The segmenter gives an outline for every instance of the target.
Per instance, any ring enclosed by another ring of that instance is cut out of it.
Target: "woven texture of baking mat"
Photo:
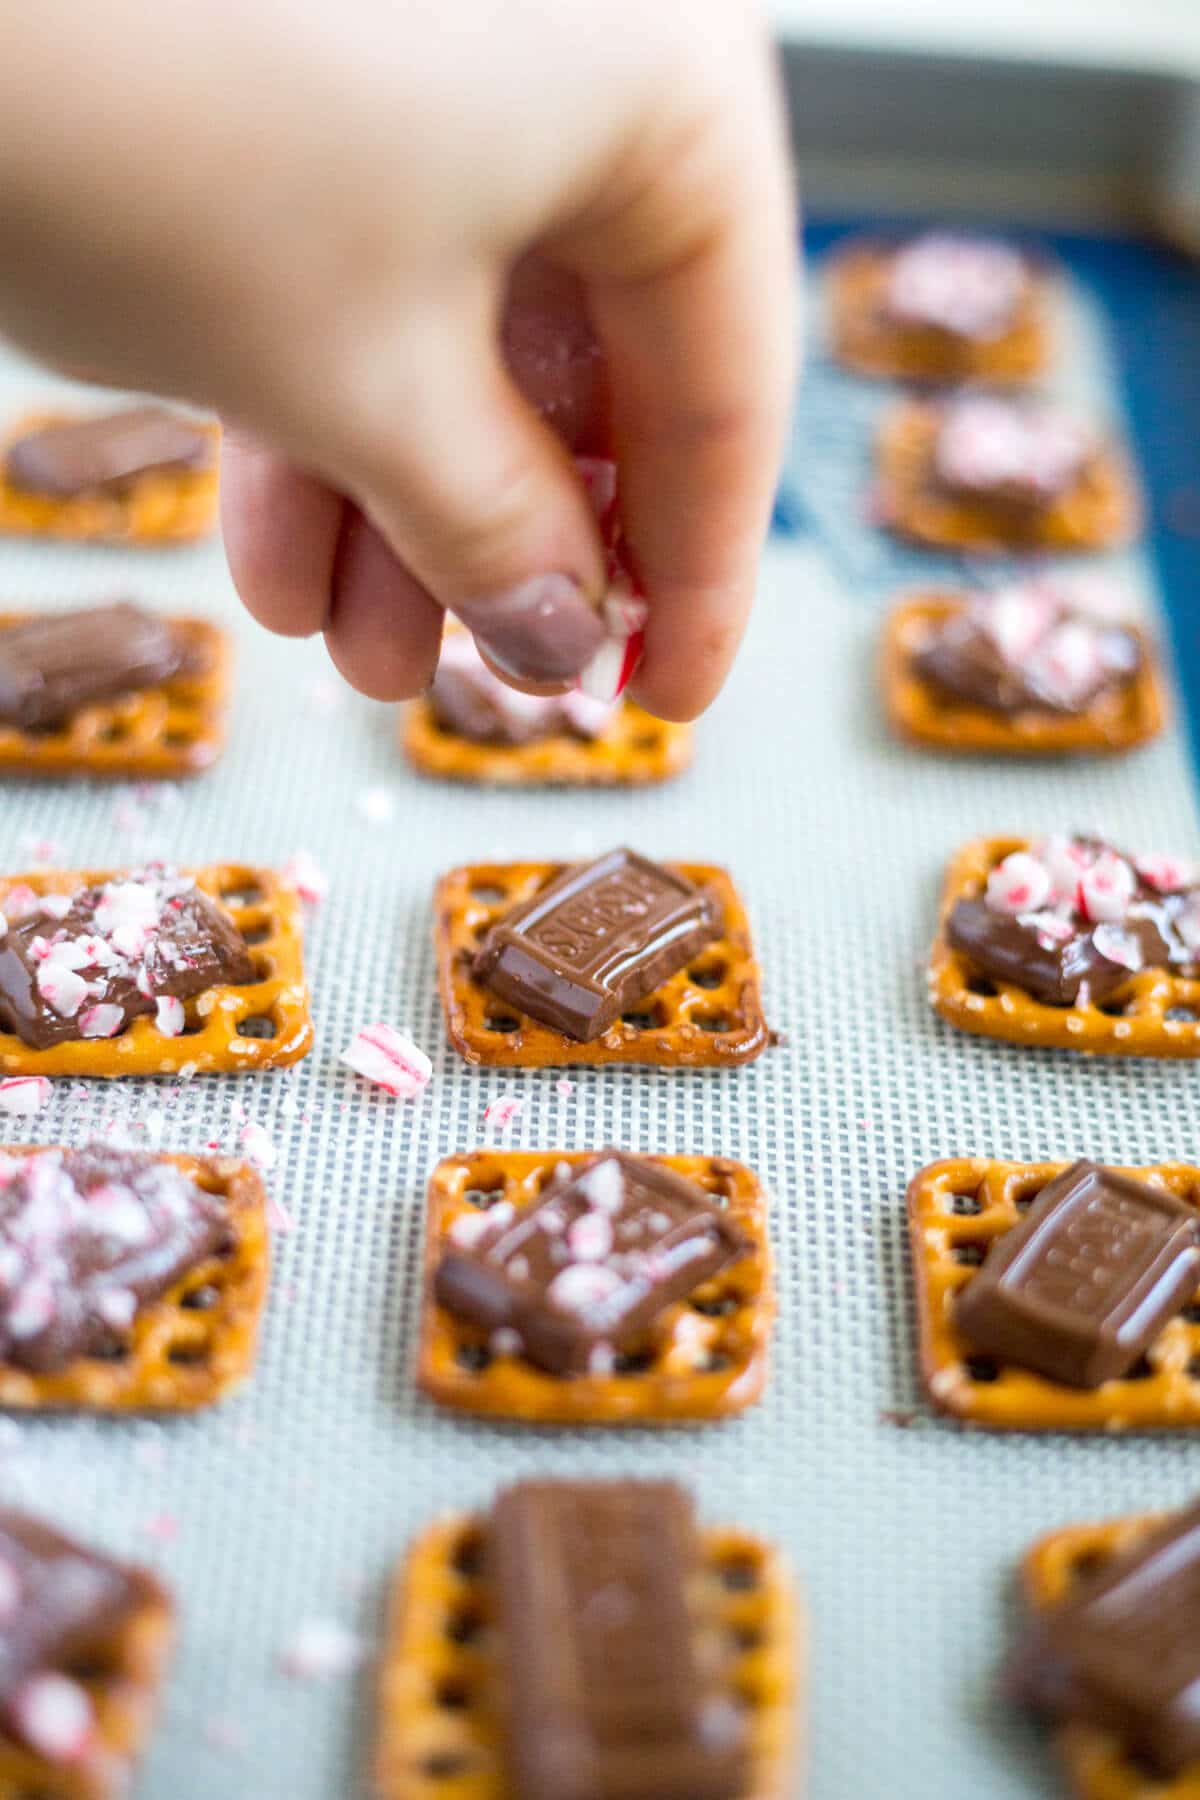
[[[51,1419],[0,1425],[0,1493],[162,1571],[182,1601],[182,1646],[138,1796],[152,1800],[356,1800],[372,1731],[369,1675],[300,1684],[277,1672],[276,1655],[305,1619],[335,1619],[373,1640],[390,1568],[413,1532],[442,1510],[483,1503],[499,1484],[530,1473],[673,1473],[693,1483],[708,1521],[731,1520],[779,1539],[804,1580],[813,1624],[811,1792],[815,1800],[1017,1800],[1058,1791],[1039,1744],[992,1697],[1013,1562],[1031,1538],[1068,1520],[1168,1506],[1200,1486],[1200,1441],[995,1441],[904,1419],[917,1403],[903,1206],[905,1182],[923,1162],[961,1152],[1030,1159],[1088,1154],[1134,1164],[1198,1156],[1200,1085],[1188,1066],[1086,1062],[961,1037],[928,1013],[922,972],[944,858],[967,836],[1098,823],[1132,845],[1195,851],[1196,819],[1180,735],[1128,760],[1052,768],[944,762],[886,739],[872,682],[879,609],[891,590],[946,571],[948,560],[899,551],[861,522],[870,430],[888,391],[838,375],[813,356],[788,482],[804,527],[766,555],[761,603],[732,683],[700,731],[696,767],[676,783],[646,793],[499,794],[422,782],[399,759],[390,712],[338,691],[320,646],[275,642],[239,615],[217,547],[137,553],[0,542],[0,608],[134,593],[168,608],[221,616],[239,640],[231,748],[213,773],[155,803],[96,787],[0,787],[0,868],[21,869],[42,838],[71,866],[108,865],[159,849],[184,862],[279,860],[308,847],[332,877],[308,935],[317,1047],[297,1070],[235,1079],[60,1086],[39,1118],[4,1121],[6,1137],[78,1143],[116,1123],[138,1142],[237,1150],[244,1122],[261,1123],[279,1152],[269,1180],[296,1223],[281,1236],[258,1376],[218,1412],[168,1423]],[[769,1189],[781,1311],[766,1398],[741,1421],[672,1433],[538,1431],[442,1416],[412,1388],[424,1180],[440,1155],[484,1142],[726,1153],[758,1168]],[[653,855],[725,862],[747,899],[763,964],[768,1015],[789,1043],[735,1072],[576,1071],[565,1094],[558,1073],[469,1070],[448,1051],[435,994],[428,896],[440,868],[476,858],[581,857],[624,840]],[[417,1103],[389,1101],[336,1064],[356,1025],[381,1018],[408,1030],[434,1057],[433,1083]],[[1080,296],[1071,304],[1068,385],[1095,404],[1113,403],[1101,323]],[[0,363],[3,411],[42,401],[57,386],[12,360]],[[525,1107],[500,1138],[483,1126],[484,1105],[506,1093]],[[1134,557],[1118,565],[1150,600],[1144,564]],[[364,795],[390,801],[390,820],[365,817]]]

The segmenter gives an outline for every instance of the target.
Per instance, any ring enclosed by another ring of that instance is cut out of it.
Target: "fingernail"
[[[500,671],[516,679],[534,682],[567,681],[577,676],[593,656],[605,636],[602,619],[585,598],[577,582],[563,573],[535,577],[493,596],[457,604],[453,609]]]

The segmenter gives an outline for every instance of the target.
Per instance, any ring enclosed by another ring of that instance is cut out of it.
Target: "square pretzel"
[[[1077,1800],[1200,1800],[1200,1762],[1190,1764],[1172,1778],[1157,1777],[1127,1753],[1117,1736],[1095,1725],[1074,1721],[1053,1732],[1055,1747]],[[1103,1522],[1076,1524],[1046,1535],[1031,1547],[1021,1564],[1021,1584],[1026,1601],[1034,1610],[1044,1610],[1064,1600],[1079,1578],[1096,1574],[1117,1556],[1133,1549],[1166,1521],[1162,1515],[1143,1514]]]
[[[1011,714],[943,693],[915,667],[914,657],[929,632],[963,609],[964,598],[947,592],[918,595],[893,607],[886,620],[882,641],[881,678],[884,705],[890,729],[901,739],[924,747],[960,754],[1024,755],[1049,756],[1124,752],[1150,741],[1163,730],[1167,712],[1165,688],[1150,641],[1143,631],[1130,626],[1142,652],[1138,668],[1131,677],[1097,696],[1081,713],[1069,714],[1032,706]]]
[[[1142,510],[1137,482],[1125,452],[1113,442],[1100,446],[1068,491],[1025,516],[991,502],[942,491],[932,476],[940,413],[937,404],[910,400],[897,403],[884,417],[877,443],[877,496],[880,519],[899,536],[942,549],[980,553],[1100,551],[1128,543],[1140,530]]]
[[[223,1197],[229,1219],[229,1244],[190,1266],[162,1297],[140,1307],[130,1328],[128,1352],[119,1358],[80,1356],[56,1372],[34,1372],[0,1361],[0,1409],[29,1411],[74,1410],[97,1413],[190,1411],[218,1401],[246,1380],[255,1362],[259,1327],[269,1281],[269,1248],[265,1192],[260,1178],[250,1165],[228,1158],[164,1153],[158,1160],[172,1163],[205,1191]],[[54,1147],[5,1145],[0,1153],[26,1157]]]
[[[909,1231],[914,1274],[920,1369],[923,1383],[935,1408],[963,1422],[996,1430],[1045,1431],[1195,1430],[1200,1424],[1200,1288],[1188,1308],[1164,1327],[1143,1360],[1125,1376],[1090,1390],[1077,1389],[989,1356],[976,1355],[954,1322],[953,1305],[994,1241],[1016,1225],[1044,1187],[1071,1165],[1064,1163],[1016,1163],[962,1157],[932,1164],[918,1173],[908,1189]],[[1200,1168],[1177,1163],[1119,1170],[1138,1181],[1151,1181],[1200,1211]]]
[[[435,895],[435,937],[441,997],[450,1041],[466,1062],[482,1066],[531,1067],[639,1064],[666,1067],[719,1067],[748,1063],[767,1049],[769,1037],[746,913],[727,871],[709,864],[670,863],[663,866],[716,894],[723,910],[723,933],[600,1038],[578,1043],[492,996],[471,972],[474,954],[490,927],[512,909],[530,898],[569,865],[553,862],[464,864],[440,878]]]
[[[229,915],[249,946],[260,979],[245,987],[215,986],[184,1001],[184,1033],[173,1037],[161,1033],[152,1017],[137,1017],[114,1038],[71,1040],[42,1049],[34,1049],[12,1033],[0,1031],[0,1070],[3,1074],[110,1078],[216,1072],[239,1073],[292,1064],[307,1054],[314,1038],[303,966],[303,938],[299,899],[273,870],[231,863],[183,871]],[[119,877],[123,870],[47,871],[0,877],[0,913],[12,888],[25,885],[38,895],[66,894]]]
[[[81,776],[93,779],[180,779],[207,769],[224,749],[231,674],[231,649],[227,634],[205,619],[174,617],[168,622],[186,652],[183,668],[164,681],[111,700],[85,705],[61,726],[34,732],[0,722],[0,776],[41,777]],[[26,622],[32,613],[0,613],[0,629]]]
[[[419,699],[401,711],[399,741],[411,765],[423,774],[449,780],[491,786],[610,786],[643,785],[665,781],[682,772],[693,760],[693,727],[658,720],[631,701],[623,701],[600,737],[586,740],[563,731],[520,745],[478,743],[442,728],[428,699]]]
[[[1012,836],[981,839],[967,844],[952,859],[945,879],[938,932],[931,951],[928,975],[929,997],[934,1010],[954,1026],[969,1033],[1014,1044],[1072,1050],[1084,1053],[1169,1058],[1200,1057],[1200,982],[1163,969],[1147,968],[1131,976],[1101,1002],[1059,1006],[1040,1001],[1019,987],[974,974],[967,957],[948,943],[944,924],[957,900],[978,898],[984,893],[989,872],[1011,852],[1030,849],[1032,839]]]
[[[935,383],[975,381],[1006,387],[1028,382],[1042,373],[1048,360],[1047,277],[1034,270],[1007,330],[990,339],[971,339],[934,327],[890,319],[884,309],[891,262],[897,246],[880,241],[860,240],[835,253],[829,265],[830,324],[833,353],[837,361],[858,374],[876,378]]]
[[[520,1356],[494,1356],[484,1330],[456,1317],[434,1299],[433,1280],[456,1218],[506,1199],[519,1211],[537,1201],[561,1164],[577,1167],[588,1160],[591,1152],[508,1152],[481,1149],[440,1161],[429,1182],[425,1228],[424,1295],[417,1377],[419,1386],[441,1405],[463,1411],[532,1423],[651,1424],[711,1421],[740,1412],[759,1399],[764,1383],[774,1310],[763,1191],[753,1171],[722,1156],[657,1156],[649,1158],[725,1202],[731,1219],[752,1241],[753,1249],[683,1300],[664,1309],[655,1346],[609,1376],[582,1375],[570,1378],[549,1374]]]
[[[95,1723],[93,1739],[83,1756],[71,1763],[53,1762],[0,1732],[0,1800],[125,1800],[133,1770],[149,1740],[174,1640],[174,1607],[168,1591],[150,1573],[137,1567],[126,1569],[137,1593],[135,1604],[116,1629],[104,1655],[85,1671],[69,1672],[91,1701]]]
[[[436,1524],[417,1537],[394,1581],[380,1667],[374,1785],[381,1800],[518,1800],[504,1774],[497,1692],[500,1651],[492,1625],[492,1600],[483,1570],[484,1519],[462,1515]],[[776,1553],[756,1537],[735,1528],[701,1529],[703,1622],[723,1651],[722,1679],[749,1718],[751,1772],[742,1800],[786,1800],[794,1758],[801,1675],[797,1612],[788,1577]]]
[[[216,522],[218,495],[217,449],[221,432],[216,422],[197,420],[194,426],[213,443],[213,458],[207,467],[190,470],[150,470],[134,477],[119,493],[96,492],[67,497],[36,494],[14,486],[7,477],[7,450],[22,437],[50,426],[74,423],[80,415],[60,410],[30,412],[17,420],[0,444],[0,534],[46,536],[71,540],[155,545],[191,541],[209,534]]]

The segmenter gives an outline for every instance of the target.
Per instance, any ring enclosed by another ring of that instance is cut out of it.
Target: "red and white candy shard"
[[[972,603],[974,615],[1006,662],[1015,666],[1021,666],[1043,639],[1059,615],[1060,603],[1052,591],[1043,584],[1031,581],[997,589],[991,593],[976,596]]]
[[[1053,890],[1051,878],[1043,863],[1029,852],[1013,852],[989,873],[985,898],[991,910],[1015,916],[1038,911],[1050,900]]]
[[[483,1123],[495,1129],[504,1129],[523,1111],[524,1102],[521,1098],[510,1096],[500,1096],[489,1103],[484,1110]]]
[[[1136,877],[1130,864],[1114,853],[1106,851],[1100,854],[1092,865],[1080,878],[1078,908],[1090,922],[1121,922],[1126,916],[1136,891]]]
[[[294,853],[283,865],[280,872],[282,880],[294,890],[305,904],[317,905],[326,897],[330,879],[313,854],[307,850],[301,849]]]
[[[347,1673],[356,1667],[363,1658],[364,1646],[360,1638],[337,1621],[330,1619],[311,1619],[301,1623],[280,1651],[279,1662],[284,1673],[295,1679],[314,1679],[331,1677]]]
[[[1143,967],[1144,961],[1141,945],[1136,935],[1120,926],[1111,924],[1098,924],[1092,934],[1092,941],[1098,953],[1107,960],[1136,973]]]
[[[1053,837],[1035,845],[1035,853],[1048,871],[1053,885],[1053,898],[1056,903],[1068,903],[1073,907],[1077,901],[1080,878],[1095,859],[1095,852],[1074,840],[1064,837]]]
[[[359,1030],[339,1059],[345,1065],[394,1096],[404,1098],[414,1097],[427,1085],[432,1075],[432,1064],[426,1054],[409,1039],[386,1023],[367,1025]]]
[[[162,1035],[174,1037],[182,1034],[185,1022],[185,1014],[182,1001],[176,996],[158,996],[155,1002],[157,1028]]]
[[[268,1170],[274,1166],[278,1155],[276,1147],[263,1126],[255,1121],[245,1125],[240,1132],[240,1142],[246,1154],[254,1165],[261,1170]]]
[[[0,1081],[0,1112],[10,1116],[30,1116],[40,1111],[49,1101],[53,1085],[45,1076],[8,1078]]]
[[[1012,486],[1030,489],[1042,499],[1052,498],[1074,483],[1094,446],[1091,436],[1077,421],[1047,406],[1036,407],[995,395],[969,394],[950,401],[943,410],[934,449],[934,462],[939,475],[951,485],[982,491]]]
[[[9,1702],[9,1711],[18,1734],[26,1744],[49,1762],[63,1764],[76,1763],[89,1752],[95,1739],[96,1720],[90,1695],[78,1683],[59,1673],[47,1671],[29,1677],[21,1683]]]
[[[1200,865],[1193,861],[1168,855],[1151,854],[1136,858],[1135,867],[1138,874],[1147,885],[1164,894],[1182,891],[1200,882]]]
[[[1090,696],[1108,673],[1109,666],[1103,651],[1101,633],[1088,621],[1066,619],[1053,628],[1033,650],[1027,661],[1028,675],[1047,696],[1065,706],[1080,705]]]
[[[125,1018],[123,1010],[120,1006],[108,1003],[100,1003],[89,1008],[80,1015],[79,1026],[81,1036],[85,1038],[107,1038],[115,1036],[121,1029]]]
[[[629,565],[617,508],[617,472],[615,464],[597,459],[578,458],[575,464],[590,497],[607,553],[608,588],[601,610],[607,637],[581,673],[577,684],[580,691],[594,700],[611,703],[620,697],[640,662],[644,646],[644,631],[649,607],[639,594]]]
[[[1025,262],[1013,248],[993,240],[966,238],[943,232],[929,232],[901,247],[891,260],[886,293],[886,308],[894,317],[908,323],[936,328],[983,342],[1000,336],[1009,326],[1028,281]]]

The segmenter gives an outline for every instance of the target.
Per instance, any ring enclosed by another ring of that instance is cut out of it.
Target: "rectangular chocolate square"
[[[616,1352],[637,1345],[664,1310],[754,1247],[749,1239],[700,1187],[661,1165],[619,1152],[605,1152],[577,1172],[565,1168],[536,1203],[515,1212],[510,1204],[463,1216],[434,1274],[434,1297],[449,1311],[491,1332],[513,1333],[513,1350],[554,1374],[610,1373]]]
[[[1083,1722],[1115,1735],[1128,1755],[1140,1757],[1167,1778],[1200,1759],[1200,1714],[1194,1702],[1200,1678],[1200,1503],[1196,1503],[1114,1559],[1033,1622],[1009,1662],[1009,1684],[1017,1699],[1060,1723]]]
[[[498,921],[488,933],[475,960],[475,978],[510,1005],[576,1041],[587,1042],[603,1035],[625,1012],[631,1011],[721,931],[722,923],[715,898],[680,874],[626,849],[616,850],[588,865],[570,867],[529,900]]]
[[[735,1800],[743,1794],[748,1762],[744,1723],[698,1657],[689,1591],[700,1563],[690,1500],[673,1483],[628,1481],[608,1483],[530,1482],[507,1491],[496,1502],[484,1545],[495,1593],[506,1688],[506,1751],[511,1789],[525,1800],[558,1800],[603,1794],[606,1800]]]
[[[1003,1362],[1014,1362],[1068,1385],[1091,1389],[1125,1374],[1149,1348],[1165,1323],[1186,1304],[1200,1280],[1200,1220],[1193,1208],[1166,1192],[1081,1159],[1044,1189],[1024,1220],[993,1243],[980,1270],[959,1296],[955,1309],[955,1325],[974,1348]]]
[[[22,435],[9,448],[6,461],[7,478],[15,488],[60,499],[123,488],[145,472],[188,471],[202,468],[214,460],[212,439],[198,423],[158,405],[144,405],[102,415],[54,422]]]
[[[162,683],[180,669],[183,660],[182,645],[164,619],[125,602],[40,616],[0,629],[0,723],[39,732],[62,724],[85,705]]]

